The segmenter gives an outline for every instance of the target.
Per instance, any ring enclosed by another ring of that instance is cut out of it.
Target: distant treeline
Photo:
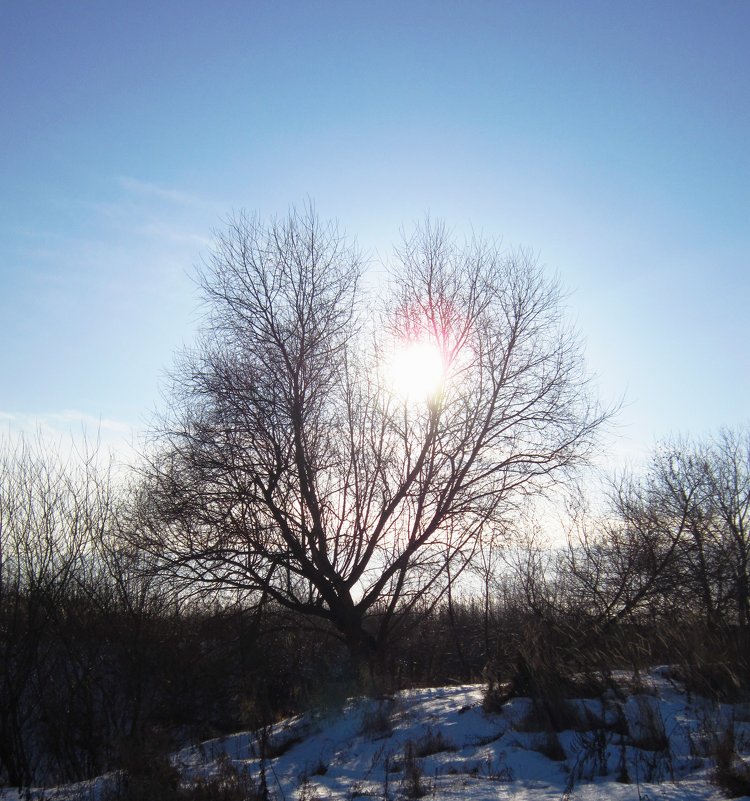
[[[152,569],[123,528],[138,525],[133,493],[122,489],[90,459],[67,463],[25,443],[6,448],[0,467],[0,782],[15,786],[58,783],[93,776],[120,765],[134,742],[174,746],[268,723],[305,708],[334,705],[357,692],[387,692],[409,686],[484,681],[502,697],[510,693],[543,694],[569,677],[600,676],[615,668],[636,670],[655,663],[674,663],[694,691],[725,698],[747,694],[749,679],[748,574],[750,483],[748,436],[726,433],[706,445],[679,443],[658,452],[645,478],[622,480],[612,487],[612,507],[604,522],[592,520],[578,509],[567,547],[551,550],[519,542],[508,552],[494,539],[479,584],[446,583],[438,604],[413,605],[368,669],[351,657],[335,626],[285,609],[267,597],[246,594],[207,596],[197,584],[192,596]]]

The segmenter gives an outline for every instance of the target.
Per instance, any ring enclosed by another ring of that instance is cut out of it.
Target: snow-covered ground
[[[353,699],[344,706],[291,719],[266,730],[264,760],[260,760],[264,738],[248,731],[184,749],[173,756],[185,784],[245,771],[256,783],[263,769],[271,797],[291,801],[409,798],[422,793],[425,798],[486,800],[609,799],[636,801],[719,799],[726,796],[711,780],[716,744],[731,730],[741,759],[750,756],[750,707],[714,704],[689,695],[662,669],[655,669],[633,686],[632,677],[620,676],[617,690],[609,690],[604,698],[569,701],[562,711],[570,727],[556,735],[541,730],[540,715],[528,698],[514,698],[496,715],[482,709],[483,687],[479,685],[405,691],[385,700]],[[46,792],[45,797],[97,799],[110,781],[104,778],[89,784]],[[16,791],[4,791],[2,799],[18,798]]]

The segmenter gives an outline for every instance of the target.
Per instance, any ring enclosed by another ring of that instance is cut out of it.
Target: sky
[[[697,436],[750,422],[750,320],[750,2],[650,2],[403,2],[194,2],[0,2],[0,431],[97,432],[108,443],[137,442],[164,401],[165,377],[176,352],[193,341],[200,314],[193,272],[230,213],[242,209],[269,217],[311,200],[322,219],[335,219],[369,257],[373,272],[383,268],[401,234],[429,215],[443,220],[460,237],[471,231],[532,251],[565,288],[569,313],[586,343],[587,360],[605,404],[624,399],[607,452],[615,459],[638,459],[658,441],[681,433]]]

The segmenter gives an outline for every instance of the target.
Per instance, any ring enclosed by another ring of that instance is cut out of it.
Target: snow
[[[554,735],[537,730],[531,699],[515,698],[504,705],[500,714],[489,714],[482,709],[483,687],[478,685],[409,690],[381,700],[353,698],[342,707],[318,711],[279,723],[267,730],[266,780],[272,797],[286,801],[352,801],[357,798],[397,799],[407,797],[417,775],[426,799],[511,800],[525,801],[613,799],[617,801],[695,801],[725,797],[710,780],[714,764],[709,754],[716,739],[732,724],[740,752],[746,759],[750,748],[749,710],[713,703],[690,695],[659,668],[633,684],[629,675],[617,676],[621,689],[629,685],[627,693],[610,691],[601,699],[581,699],[569,703],[571,719],[588,722]],[[257,779],[261,771],[260,734],[244,732],[181,749],[173,758],[185,783],[219,775],[228,765]],[[104,777],[88,784],[43,791],[46,798],[97,800],[112,777]],[[4,790],[0,798],[13,801],[20,797],[16,790]]]

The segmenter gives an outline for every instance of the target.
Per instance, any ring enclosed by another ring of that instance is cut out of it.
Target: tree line
[[[246,726],[365,688],[486,678],[491,685],[531,692],[565,672],[644,666],[657,657],[678,658],[712,692],[746,691],[748,674],[750,431],[726,430],[704,441],[677,440],[659,446],[644,474],[610,479],[606,514],[593,515],[583,499],[571,508],[568,544],[544,548],[531,536],[522,511],[535,496],[574,485],[612,411],[597,404],[577,334],[565,320],[559,288],[528,255],[477,238],[458,244],[444,226],[427,221],[397,247],[386,286],[374,297],[362,288],[363,257],[338,231],[307,209],[270,222],[239,215],[219,235],[198,276],[206,311],[200,338],[174,364],[169,407],[153,426],[151,443],[126,481],[91,452],[66,459],[29,440],[4,441],[0,461],[0,781],[17,786],[83,778],[117,766],[134,744],[205,737]],[[389,368],[400,350],[417,344],[434,352],[441,376],[416,397],[399,389]]]

